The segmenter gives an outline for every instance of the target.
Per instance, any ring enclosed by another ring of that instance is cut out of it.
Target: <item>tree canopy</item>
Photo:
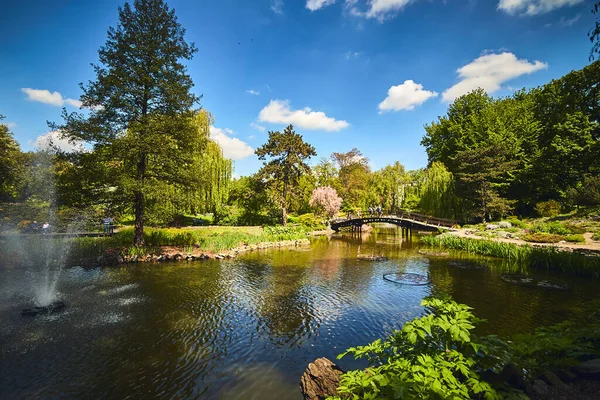
[[[298,134],[293,130],[293,126],[289,125],[284,129],[283,133],[278,131],[269,131],[269,141],[254,151],[260,160],[266,160],[268,156],[270,161],[265,161],[258,175],[272,186],[276,187],[275,191],[279,194],[277,201],[280,204],[282,212],[282,223],[285,227],[287,223],[287,211],[288,197],[290,190],[297,187],[301,176],[311,172],[310,167],[304,161],[316,155],[314,147],[309,144],[304,142],[302,136]]]
[[[187,43],[184,38],[185,30],[178,22],[174,12],[161,0],[135,0],[132,7],[128,2],[119,8],[119,22],[116,28],[109,28],[107,43],[99,49],[100,64],[94,66],[96,79],[80,86],[83,92],[81,99],[83,107],[89,110],[88,114],[63,112],[65,123],[57,128],[72,139],[79,139],[93,144],[96,150],[108,153],[118,161],[118,166],[125,174],[121,175],[120,183],[127,193],[131,193],[130,201],[133,205],[135,217],[134,243],[139,246],[144,244],[144,227],[145,207],[150,206],[156,197],[155,193],[161,186],[180,183],[185,176],[179,167],[193,162],[195,130],[193,126],[193,107],[200,99],[190,91],[194,85],[181,60],[191,60],[196,50],[194,43]]]

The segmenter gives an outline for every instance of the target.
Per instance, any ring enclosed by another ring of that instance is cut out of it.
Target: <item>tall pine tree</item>
[[[264,161],[264,165],[258,173],[261,178],[276,186],[280,196],[278,200],[282,209],[282,224],[285,226],[287,222],[287,212],[288,196],[293,188],[297,187],[301,176],[306,173],[310,173],[311,169],[304,161],[312,156],[317,156],[313,146],[304,142],[302,136],[298,134],[293,130],[293,126],[290,125],[285,128],[283,133],[276,131],[269,132],[269,141],[255,151],[260,160],[266,160],[267,156],[272,158],[268,161]]]
[[[135,0],[132,6],[126,2],[119,10],[119,22],[116,28],[109,28],[107,43],[99,49],[100,65],[94,65],[96,79],[81,86],[83,107],[90,110],[89,115],[63,112],[64,124],[56,127],[69,137],[81,139],[93,144],[96,150],[106,148],[118,152],[128,176],[128,191],[135,217],[134,245],[144,246],[144,221],[146,198],[158,184],[176,181],[179,174],[178,167],[189,162],[190,153],[188,145],[194,134],[193,119],[193,108],[200,98],[191,93],[193,83],[182,61],[191,59],[197,50],[194,45],[184,40],[185,29],[179,24],[174,12],[161,0]]]

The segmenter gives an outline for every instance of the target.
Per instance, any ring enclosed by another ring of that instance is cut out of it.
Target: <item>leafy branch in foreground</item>
[[[330,399],[360,398],[365,399],[388,398],[434,398],[453,399],[476,398],[494,399],[501,398],[500,394],[479,376],[480,371],[493,367],[498,363],[498,359],[488,354],[488,348],[480,342],[470,332],[480,320],[473,315],[470,307],[453,301],[434,298],[423,299],[422,304],[430,311],[427,315],[409,322],[400,330],[394,332],[386,340],[377,340],[370,344],[349,349],[337,358],[352,355],[356,358],[367,358],[370,362],[370,366],[363,370],[349,371],[343,375],[338,391],[339,395]]]

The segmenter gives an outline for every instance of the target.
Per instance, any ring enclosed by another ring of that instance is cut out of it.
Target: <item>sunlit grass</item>
[[[296,226],[278,227],[214,227],[166,228],[147,228],[144,233],[145,239],[145,247],[137,248],[133,246],[134,228],[125,228],[116,233],[111,237],[102,237],[94,238],[84,237],[75,239],[72,248],[72,257],[81,257],[100,256],[108,249],[123,249],[125,254],[139,256],[156,252],[158,247],[165,246],[179,247],[190,254],[195,248],[201,251],[218,252],[229,250],[245,245],[255,245],[259,243],[301,239],[306,237],[308,233],[306,228]]]

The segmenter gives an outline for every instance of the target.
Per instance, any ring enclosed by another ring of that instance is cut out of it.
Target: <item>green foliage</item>
[[[19,144],[13,137],[13,135],[8,126],[2,123],[4,116],[0,115],[0,201],[11,201],[18,197],[19,193],[20,185],[24,172],[24,162]]]
[[[568,320],[552,326],[537,328],[534,333],[519,334],[512,338],[510,345],[511,357],[518,367],[525,371],[527,377],[532,380],[544,371],[567,368],[577,364],[582,356],[600,355],[600,304],[596,301],[585,305],[587,317],[576,320]]]
[[[454,183],[454,177],[441,162],[434,161],[428,168],[424,170],[419,183],[419,189],[421,196],[418,206],[420,210],[427,214],[443,218],[455,218],[456,197]]]
[[[371,171],[368,162],[369,160],[363,155],[359,149],[354,148],[345,153],[340,153],[334,152],[331,157],[335,162],[338,168],[338,176],[340,184],[340,189],[338,193],[343,200],[342,210],[365,209],[374,202],[380,201],[375,190],[372,190],[370,186]]]
[[[131,228],[122,229],[111,237],[91,238],[78,238],[73,240],[72,255],[75,260],[80,257],[98,256],[111,249],[119,249],[130,255],[144,256],[151,253],[161,246],[171,246],[190,249],[192,247],[205,251],[218,252],[236,248],[242,245],[249,245],[270,242],[306,238],[308,231],[305,227],[267,227],[231,228],[227,227],[221,228],[208,227],[195,229],[163,228],[146,228],[145,233],[145,240],[146,246],[133,246],[133,251],[131,245],[135,231]]]
[[[288,197],[294,189],[298,187],[301,176],[310,172],[310,167],[304,162],[312,156],[317,156],[313,146],[304,142],[302,136],[298,134],[293,130],[293,126],[290,125],[285,128],[283,133],[276,131],[270,131],[268,142],[255,150],[259,160],[266,160],[267,156],[271,158],[268,162],[264,161],[263,166],[257,175],[264,180],[272,187],[273,193],[277,193],[275,202],[281,204],[282,216],[282,224],[285,226],[287,222],[287,209],[289,201]]]
[[[561,208],[561,204],[554,200],[548,200],[550,201],[540,202],[535,205],[535,209],[538,215],[542,217],[554,217],[560,214]]]
[[[68,113],[63,111],[64,125],[52,127],[66,134],[69,138],[87,141],[112,162],[116,180],[112,185],[119,188],[133,209],[136,221],[134,243],[139,246],[144,246],[144,223],[146,206],[152,207],[153,203],[165,198],[164,190],[169,186],[184,183],[185,169],[194,165],[194,153],[199,150],[198,131],[193,122],[193,107],[200,99],[191,92],[193,82],[181,60],[191,60],[197,50],[194,45],[184,40],[185,30],[178,22],[174,12],[161,0],[135,0],[132,7],[128,2],[119,8],[119,23],[116,28],[109,28],[106,44],[99,49],[100,64],[93,67],[97,77],[86,85],[81,85],[83,92],[81,100],[86,113]]]
[[[528,227],[527,223],[515,217],[511,217],[506,220],[509,222],[515,227],[522,229],[526,229]]]
[[[598,232],[597,232],[592,235],[592,239],[596,241],[600,241],[600,231]]]
[[[395,331],[385,340],[377,340],[367,345],[349,349],[337,358],[352,355],[356,358],[367,358],[370,362],[370,366],[364,370],[350,371],[343,375],[338,390],[339,396],[331,399],[353,398],[357,399],[402,398],[410,399],[425,398],[470,398],[483,397],[487,399],[501,398],[495,389],[488,383],[481,379],[478,373],[489,366],[485,356],[488,351],[471,332],[479,321],[472,313],[470,307],[448,300],[430,298],[422,301],[421,305],[428,308],[428,314],[409,322],[400,331]]]
[[[530,233],[546,233],[560,235],[567,235],[573,233],[569,228],[560,222],[557,221],[545,223],[540,221],[533,224],[530,229]]]
[[[586,241],[582,234],[572,234],[570,235],[566,235],[564,238],[565,241],[575,243],[585,243]]]
[[[571,205],[580,206],[588,206],[592,207],[600,205],[600,176],[586,176],[583,181],[572,187],[567,190],[566,195],[567,200]]]
[[[326,228],[323,218],[317,217],[311,213],[306,213],[298,216],[297,221],[300,225],[311,231],[316,230],[322,230]]]
[[[600,110],[596,86],[600,78],[600,62],[594,62],[581,70],[575,71],[535,89],[518,91],[506,98],[493,99],[479,89],[458,98],[448,107],[448,113],[427,126],[422,142],[428,154],[430,164],[436,161],[442,162],[456,178],[457,215],[469,218],[475,210],[480,215],[486,208],[501,213],[513,207],[520,213],[531,213],[536,203],[549,200],[566,201],[574,205],[583,205],[596,200],[596,195],[583,195],[585,189],[595,193],[598,186],[590,184],[600,171],[600,150],[598,117]]]
[[[530,234],[522,236],[522,239],[528,242],[541,243],[557,243],[565,239],[563,236],[556,234],[539,232]]]

